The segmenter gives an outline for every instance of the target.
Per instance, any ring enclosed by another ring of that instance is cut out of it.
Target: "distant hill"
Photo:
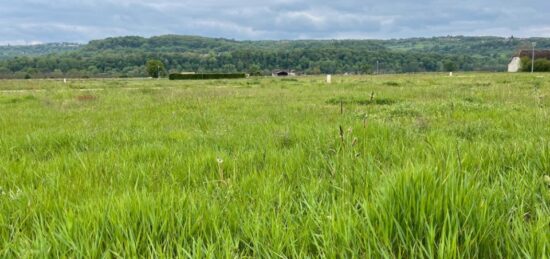
[[[30,45],[12,46],[0,46],[0,59],[5,59],[24,56],[31,56],[31,57],[44,55],[51,54],[56,54],[79,49],[83,46],[82,44],[72,43],[49,43],[45,44]]]
[[[511,55],[520,48],[530,48],[530,42],[537,41],[537,48],[550,48],[550,39],[542,38],[525,39],[493,37],[445,37],[380,40],[313,40],[241,41],[219,38],[211,38],[195,36],[165,35],[148,38],[135,36],[117,37],[100,40],[95,40],[83,45],[65,43],[30,46],[8,46],[0,47],[4,60],[0,60],[0,77],[80,77],[84,76],[115,77],[130,77],[146,75],[144,65],[149,59],[158,59],[162,61],[169,72],[189,71],[206,72],[248,72],[254,74],[268,74],[274,69],[281,68],[292,69],[302,73],[312,74],[327,73],[375,73],[377,61],[380,72],[385,73],[427,72],[440,71],[504,71]]]
[[[523,39],[519,38],[485,37],[470,37],[458,36],[456,37],[413,38],[409,39],[393,40],[385,41],[387,47],[393,50],[399,50],[420,52],[427,53],[435,53],[445,55],[466,55],[484,60],[485,64],[477,68],[484,70],[494,70],[498,65],[503,70],[514,53],[521,49],[531,49],[531,42],[537,42],[537,48],[550,48],[550,38],[533,38]]]
[[[190,51],[202,53],[215,52],[227,52],[247,49],[258,50],[275,50],[304,49],[315,49],[331,47],[348,48],[353,47],[362,49],[377,50],[384,48],[379,41],[375,40],[304,40],[252,41],[241,41],[219,38],[210,38],[198,36],[165,35],[148,38],[134,36],[118,37],[92,41],[83,48],[83,51],[89,51],[122,50],[139,49],[144,51],[165,52],[183,52]]]

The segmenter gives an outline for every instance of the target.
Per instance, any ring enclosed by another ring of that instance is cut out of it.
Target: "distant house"
[[[520,50],[513,56],[509,64],[508,65],[508,72],[519,72],[521,69],[521,59],[523,58],[527,58],[531,59],[533,54],[533,50]],[[535,59],[546,59],[550,60],[550,50],[535,50]]]
[[[295,76],[296,76],[296,73],[292,70],[275,70],[273,71],[272,72],[272,76],[275,77]]]

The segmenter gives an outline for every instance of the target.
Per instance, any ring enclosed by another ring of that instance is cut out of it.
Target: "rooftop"
[[[550,59],[550,50],[535,50],[535,59],[540,58]],[[521,58],[524,57],[532,58],[532,50],[521,50],[515,55],[519,57]]]

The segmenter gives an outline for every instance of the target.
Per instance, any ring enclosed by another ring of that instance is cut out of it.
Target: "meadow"
[[[468,73],[451,77],[441,74],[360,76],[333,76],[332,84],[326,84],[322,77],[269,78],[199,81],[138,80],[49,80],[0,80],[0,257],[13,258],[48,257],[108,258],[129,257],[193,257],[226,258],[232,257],[283,258],[312,257],[407,258],[549,258],[550,252],[550,74],[488,74]]]

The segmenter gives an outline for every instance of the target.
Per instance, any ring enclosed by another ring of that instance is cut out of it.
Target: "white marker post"
[[[332,75],[328,74],[326,80],[327,83],[330,84],[331,84],[331,76]]]
[[[450,72],[449,75],[451,78],[453,76],[453,72]]]
[[[64,80],[63,80],[65,84],[67,83],[67,79],[65,77]]]

